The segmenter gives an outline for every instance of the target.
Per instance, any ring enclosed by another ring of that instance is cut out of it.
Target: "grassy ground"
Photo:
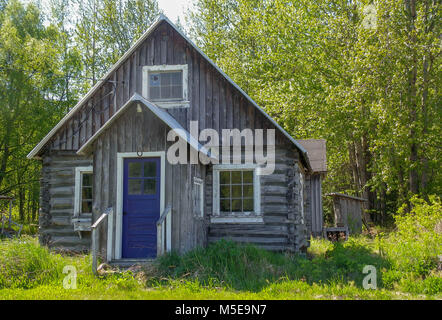
[[[93,276],[91,269],[91,259],[89,255],[67,256],[52,253],[38,245],[36,238],[25,236],[19,239],[0,241],[0,299],[220,299],[442,299],[442,274],[439,258],[442,254],[442,235],[437,226],[442,220],[442,211],[439,202],[431,206],[423,204],[410,215],[399,215],[396,222],[397,230],[387,234],[381,233],[372,238],[367,236],[351,237],[348,242],[334,244],[324,240],[313,240],[306,256],[268,252],[252,246],[243,246],[227,241],[221,241],[203,249],[196,249],[182,256],[172,253],[158,259],[153,265],[119,272],[109,270],[98,277]],[[365,275],[362,271],[367,264],[376,267],[377,289],[364,289],[363,284]],[[77,272],[77,289],[65,289],[62,284],[69,271],[62,273],[65,266],[74,266]]]
[[[99,277],[94,277],[90,270],[90,256],[78,256],[70,257],[53,254],[38,245],[36,239],[28,237],[20,240],[6,240],[1,243],[0,299],[194,299],[198,300],[205,299],[441,299],[442,285],[440,274],[429,272],[426,277],[420,277],[414,273],[391,279],[391,263],[377,253],[375,242],[363,237],[350,239],[346,244],[331,244],[323,240],[313,240],[308,258],[267,252],[251,246],[240,246],[232,242],[222,241],[207,248],[193,251],[183,256],[172,254],[159,259],[155,265],[121,272],[109,272]],[[363,276],[362,269],[365,264],[375,265],[378,271],[378,290],[365,290],[362,286]],[[63,289],[63,279],[68,274],[63,274],[63,268],[69,264],[77,269],[77,289]]]

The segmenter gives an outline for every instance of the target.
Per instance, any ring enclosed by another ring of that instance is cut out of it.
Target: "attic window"
[[[149,96],[151,101],[157,101],[173,99],[174,100],[182,100],[183,96],[182,70],[177,72],[172,72],[150,73],[149,76]]]
[[[187,83],[188,71],[187,65],[162,65],[158,66],[143,66],[143,97],[161,107],[167,108],[176,107],[189,107],[189,101],[187,101],[188,93]]]

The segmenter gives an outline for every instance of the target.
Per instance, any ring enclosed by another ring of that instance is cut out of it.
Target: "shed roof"
[[[296,140],[306,149],[311,166],[313,172],[327,172],[326,148],[326,139],[307,139],[303,140]]]

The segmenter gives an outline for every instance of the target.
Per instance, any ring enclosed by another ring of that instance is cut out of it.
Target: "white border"
[[[261,208],[260,171],[260,167],[256,164],[222,164],[220,165],[213,165],[213,195],[211,223],[263,223]],[[247,215],[246,214],[225,216],[220,216],[219,199],[219,172],[224,170],[235,171],[249,170],[253,169],[254,202],[254,212]]]
[[[80,212],[81,192],[82,180],[82,173],[93,173],[93,166],[78,166],[80,167],[75,167],[75,174],[74,205],[74,217],[80,217],[81,213]]]
[[[122,221],[123,199],[123,188],[124,158],[143,158],[160,157],[161,168],[160,169],[160,214],[164,211],[165,205],[165,151],[160,152],[143,152],[142,157],[139,157],[136,152],[117,153],[117,188],[116,209],[114,212],[116,221],[115,248],[115,252],[112,256],[112,245],[113,241],[112,228],[112,219],[109,220],[108,227],[108,261],[112,260],[112,258],[121,259],[122,251]],[[167,224],[167,228],[171,230],[171,225]],[[170,233],[170,230],[166,230]]]
[[[159,101],[151,101],[152,103],[157,105],[158,107],[167,108],[186,107],[186,108],[190,107],[190,101],[188,101],[188,64],[182,65],[161,65],[143,66],[142,73],[142,96],[146,99],[150,101],[148,86],[148,76],[150,72],[155,72],[178,71],[182,71],[183,75],[183,100]]]

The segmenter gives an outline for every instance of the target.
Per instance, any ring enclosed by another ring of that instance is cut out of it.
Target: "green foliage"
[[[244,246],[228,241],[217,242],[205,249],[196,249],[182,256],[172,253],[159,258],[153,266],[139,269],[135,268],[125,271],[112,271],[98,277],[94,276],[91,271],[91,261],[89,255],[64,256],[50,252],[45,248],[40,247],[35,238],[26,237],[22,239],[6,240],[0,242],[0,299],[183,299],[382,299],[439,298],[442,291],[440,274],[434,268],[425,278],[396,269],[395,259],[402,259],[389,253],[395,246],[396,239],[385,237],[383,245],[385,249],[383,254],[378,253],[379,244],[372,240],[362,237],[350,238],[349,242],[333,244],[325,240],[312,239],[312,246],[309,251],[309,258],[295,255],[269,252],[249,245]],[[366,265],[375,265],[378,273],[378,290],[366,290],[362,288],[362,268]],[[67,290],[62,287],[63,279],[66,275],[61,272],[66,265],[74,266],[77,271],[77,290]]]
[[[203,51],[212,59],[295,138],[323,138],[327,140],[327,159],[329,171],[324,186],[325,192],[340,191],[352,194],[360,194],[368,198],[373,220],[385,224],[398,207],[408,199],[408,193],[440,194],[442,185],[441,162],[439,152],[441,126],[440,91],[441,86],[440,22],[441,3],[432,1],[415,1],[416,14],[409,11],[402,0],[359,1],[324,0],[316,1],[302,0],[298,1],[198,0],[187,16],[190,34]]]
[[[391,234],[388,238],[389,245],[384,248],[385,252],[390,258],[394,264],[394,268],[403,272],[410,272],[419,276],[425,276],[429,275],[431,271],[435,269],[442,255],[442,235],[441,230],[437,230],[436,225],[442,223],[442,206],[439,198],[435,196],[430,196],[430,201],[428,202],[415,196],[411,200],[412,211],[406,214],[404,206],[395,217],[397,227],[397,231]]]
[[[10,240],[2,240],[0,244],[0,288],[30,288],[51,283],[61,277],[63,266],[63,258],[59,255],[50,254],[47,248],[38,246],[36,238],[26,237],[20,239]]]

